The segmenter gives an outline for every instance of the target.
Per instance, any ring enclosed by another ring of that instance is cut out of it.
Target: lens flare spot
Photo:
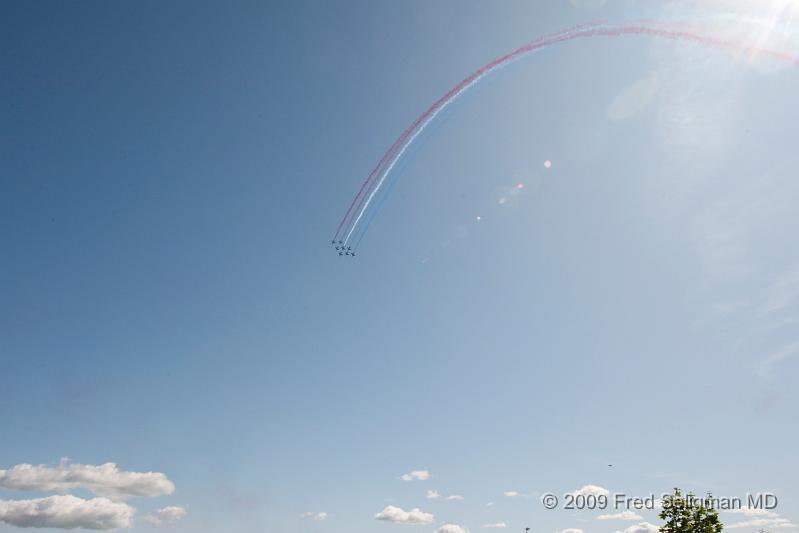
[[[498,203],[501,205],[505,204],[507,202],[507,198],[503,197],[499,199]]]
[[[482,219],[482,217],[478,215],[477,217],[476,215],[476,220],[479,221],[483,220]]]
[[[545,160],[543,164],[545,168],[550,169],[552,166],[552,161],[547,159],[548,160]]]
[[[516,189],[520,190],[524,188],[524,183],[520,182],[516,184]]]

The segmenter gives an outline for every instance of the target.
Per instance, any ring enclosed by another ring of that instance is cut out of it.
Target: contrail
[[[374,183],[373,179],[376,175],[385,174],[382,170],[387,162],[395,158],[393,156],[400,147],[406,144],[407,139],[419,125],[425,117],[427,113],[423,113],[410,125],[403,132],[383,155],[381,159],[364,182],[341,221],[334,237],[334,241],[340,238],[342,228],[350,228],[349,233],[345,231],[349,236],[351,233],[351,227],[352,220],[346,223],[356,204],[360,204],[354,212],[360,212],[363,207],[364,200],[371,187]],[[583,24],[559,31],[555,33],[539,37],[533,43],[543,41],[548,38],[583,29],[599,24],[599,21]],[[436,101],[435,105],[440,103],[447,99],[455,89],[452,89],[443,97]]]
[[[431,105],[403,132],[386,152],[361,187],[339,225],[334,240],[343,237],[343,244],[347,245],[377,193],[381,188],[398,161],[413,142],[436,117],[439,113],[465,92],[493,72],[519,58],[552,45],[577,39],[593,37],[618,37],[628,35],[642,35],[703,45],[707,47],[728,50],[748,55],[764,55],[799,66],[799,58],[787,52],[715,37],[692,31],[665,28],[652,23],[633,22],[615,25],[596,23],[569,29],[537,39],[503,56],[496,58],[464,79]]]

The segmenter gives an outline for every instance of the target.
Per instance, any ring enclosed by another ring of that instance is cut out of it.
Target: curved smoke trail
[[[364,201],[369,193],[374,181],[375,176],[385,175],[384,168],[389,161],[397,160],[394,156],[400,148],[405,145],[408,138],[426,117],[430,109],[440,104],[444,105],[453,99],[453,94],[458,87],[457,85],[432,105],[426,112],[421,115],[409,126],[403,132],[383,155],[378,163],[366,179],[348,209],[341,221],[334,236],[335,243],[344,235],[351,236],[354,224],[349,215],[361,212]],[[591,22],[562,30],[555,33],[542,36],[529,43],[528,46],[558,36],[585,29],[602,24],[601,22]],[[466,79],[472,78],[478,73],[474,73]],[[479,72],[487,68],[486,64]],[[358,206],[353,213],[356,203]],[[465,82],[465,79],[459,86]]]
[[[586,25],[566,30],[537,39],[505,55],[495,59],[468,76],[430,106],[403,132],[386,152],[365,181],[339,224],[334,240],[347,246],[376,195],[405,151],[440,112],[467,90],[491,73],[519,58],[552,45],[581,38],[598,37],[617,37],[627,35],[641,35],[688,42],[714,48],[728,50],[748,55],[765,55],[799,66],[799,58],[786,52],[711,36],[691,31],[664,28],[654,24],[637,22],[617,25],[600,24]],[[364,229],[358,241],[363,238]]]

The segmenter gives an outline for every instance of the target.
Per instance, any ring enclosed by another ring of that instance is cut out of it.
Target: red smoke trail
[[[359,190],[339,224],[334,237],[335,241],[339,240],[342,228],[348,229],[350,223],[345,224],[357,202],[358,207],[354,212],[359,212],[370,190],[376,176],[380,175],[381,171],[384,166],[400,148],[415,129],[432,113],[462,87],[469,83],[476,77],[513,54],[509,54],[493,61],[468,77],[438,100],[424,113],[408,126],[383,155],[381,159],[366,179]],[[541,42],[556,36],[582,30],[601,23],[597,21],[568,28],[555,33],[542,36],[531,42],[528,46],[534,43]]]
[[[683,30],[672,30],[642,25],[640,22],[634,25],[614,26],[583,26],[540,38],[490,62],[463,80],[431,105],[403,132],[386,152],[362,186],[341,222],[335,237],[340,238],[342,228],[350,228],[346,234],[348,240],[374,195],[380,187],[398,158],[434,115],[467,88],[489,72],[527,53],[558,43],[581,38],[601,36],[616,37],[624,35],[647,35],[672,40],[679,40],[701,44],[708,47],[731,50],[749,55],[763,54],[799,66],[799,59],[794,55],[777,50],[730,41]]]

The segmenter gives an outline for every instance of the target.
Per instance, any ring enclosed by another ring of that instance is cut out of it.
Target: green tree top
[[[674,494],[664,498],[662,509],[659,516],[666,523],[658,529],[662,533],[721,533],[723,526],[719,519],[717,511],[712,507],[712,496],[708,493],[706,498],[696,498],[691,492],[684,496],[678,488],[674,488]]]

